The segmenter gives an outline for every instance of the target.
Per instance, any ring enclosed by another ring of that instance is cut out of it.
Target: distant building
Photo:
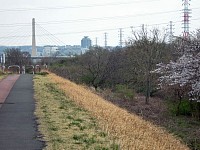
[[[87,37],[89,36],[84,36],[84,37],[81,41],[81,48],[83,48],[90,49],[88,48],[92,46],[92,42],[90,38]]]
[[[48,57],[56,56],[59,51],[59,48],[56,46],[44,46],[43,52],[43,56]]]
[[[72,45],[66,45],[64,49],[61,49],[62,54],[69,56],[76,55],[80,55],[81,53],[81,46],[80,45],[76,45],[70,46]]]
[[[81,54],[87,53],[86,52],[90,49],[86,48],[81,48]]]

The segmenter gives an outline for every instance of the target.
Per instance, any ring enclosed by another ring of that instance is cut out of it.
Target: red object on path
[[[3,78],[0,82],[0,109],[2,105],[4,103],[6,99],[9,94],[10,91],[15,83],[19,77],[21,75],[10,75],[4,79]]]

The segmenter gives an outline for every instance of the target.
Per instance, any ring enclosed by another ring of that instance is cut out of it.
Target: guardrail
[[[33,75],[34,74],[37,72],[40,72],[41,70],[41,66],[39,65],[34,65],[36,66],[32,65],[25,65],[27,66],[24,65],[20,67],[19,65],[11,65],[7,67],[6,68],[3,64],[3,66],[0,66],[0,68],[2,71],[3,72],[7,72],[11,71],[12,68],[17,68],[13,71],[12,69],[13,72],[20,74],[26,74],[26,70],[29,69],[31,69]]]

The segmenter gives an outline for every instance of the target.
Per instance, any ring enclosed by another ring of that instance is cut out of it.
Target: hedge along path
[[[98,119],[101,126],[104,130],[113,136],[117,138],[121,149],[128,150],[128,149],[133,150],[190,150],[186,145],[182,144],[180,140],[167,132],[167,131],[158,127],[136,115],[128,113],[126,110],[120,108],[105,100],[99,96],[93,93],[89,90],[80,85],[78,85],[68,80],[58,76],[52,73],[47,76],[51,79],[50,80],[56,83],[66,94],[69,97],[73,100],[79,105],[89,111]]]

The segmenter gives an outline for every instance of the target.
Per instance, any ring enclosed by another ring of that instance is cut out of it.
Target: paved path
[[[8,95],[11,89],[16,81],[19,77],[21,75],[11,75],[6,78],[0,81],[0,107],[1,107]]]
[[[32,80],[33,76],[31,75],[20,75],[19,79],[18,79],[14,85],[5,101],[5,103],[1,106],[0,111],[0,150],[39,150],[43,148],[44,144],[43,142],[39,141],[38,137],[37,126],[34,115],[35,103],[33,97],[33,82]],[[0,85],[1,87],[1,83],[0,81]]]

